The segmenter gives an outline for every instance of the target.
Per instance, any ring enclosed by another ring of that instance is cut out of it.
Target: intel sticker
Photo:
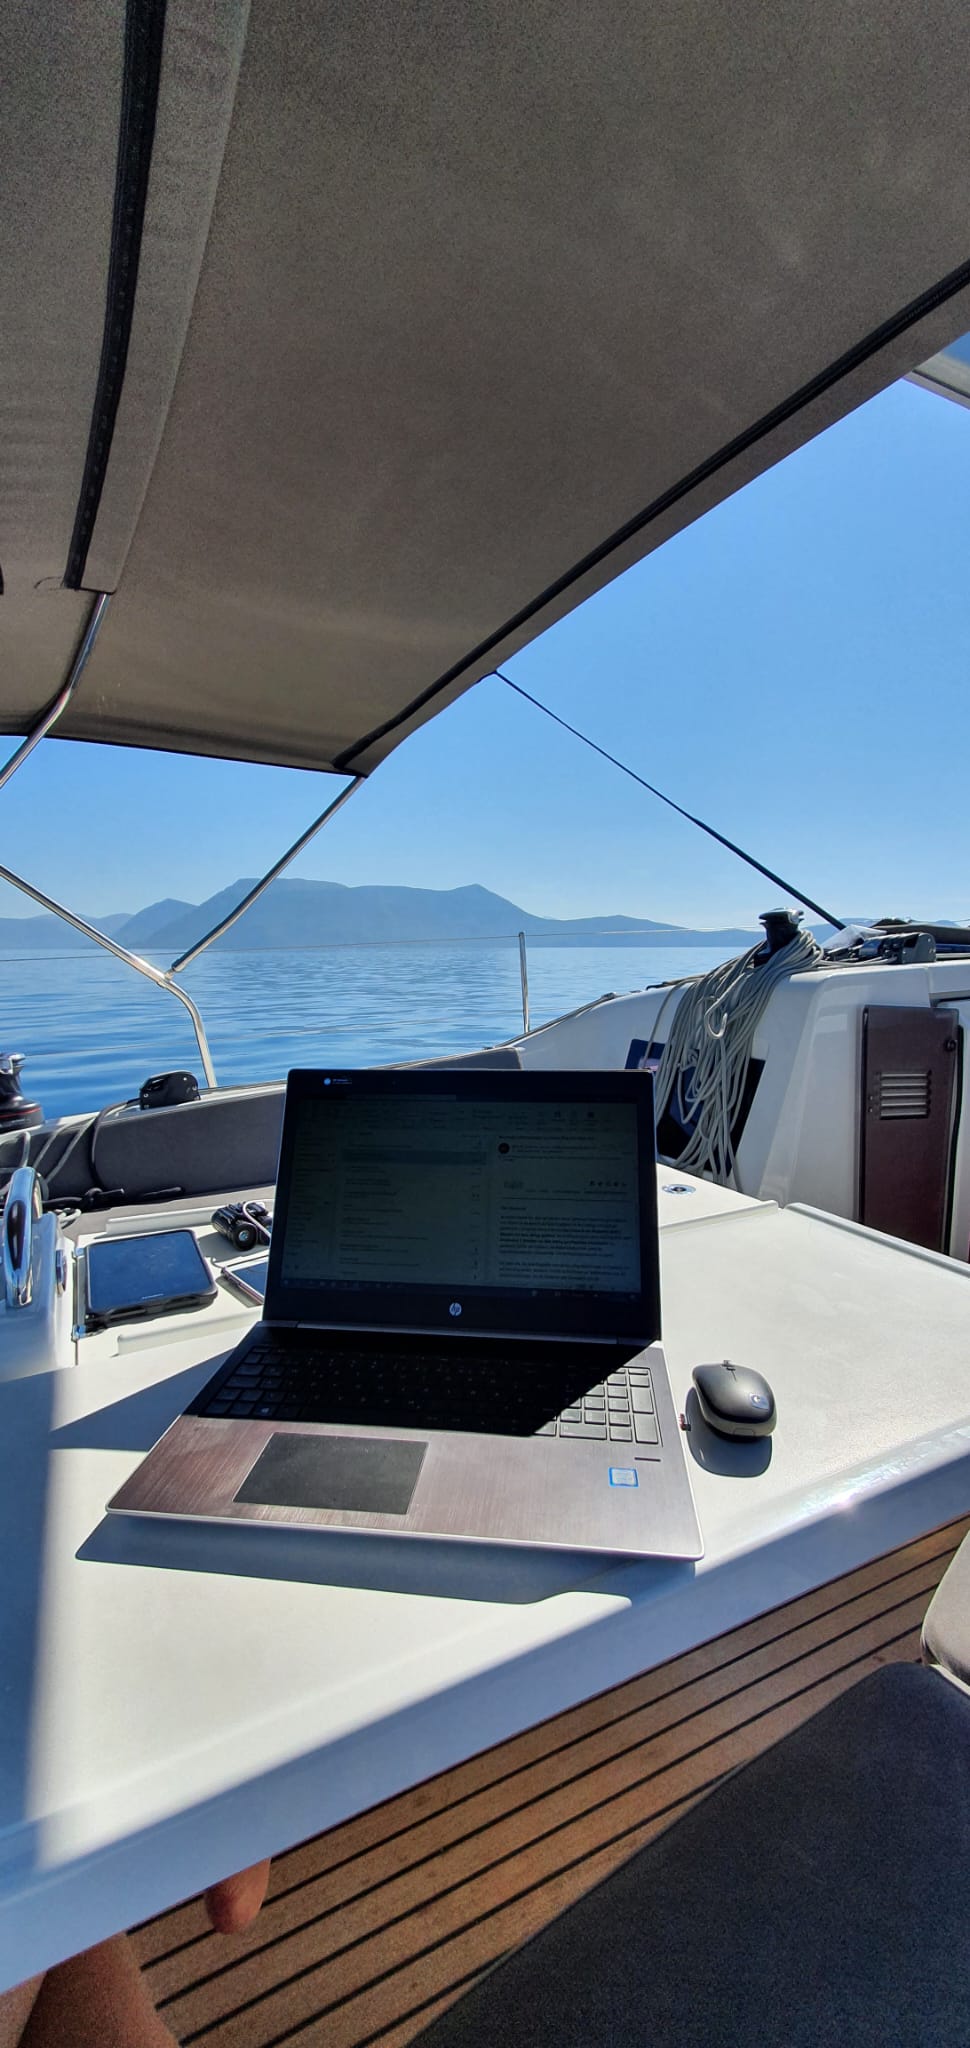
[[[629,1468],[609,1468],[609,1481],[611,1486],[618,1487],[638,1487],[638,1475],[635,1469]]]

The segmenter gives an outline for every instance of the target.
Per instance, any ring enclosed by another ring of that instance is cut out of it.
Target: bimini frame
[[[360,775],[351,778],[338,794],[230,912],[164,970],[131,951],[6,866],[0,863],[0,877],[160,988],[165,989],[183,1005],[191,1017],[207,1086],[217,1087],[216,1075],[202,1018],[194,1000],[174,978],[203,953],[218,937],[235,924],[367,779]],[[55,724],[76,693],[111,602],[110,593],[96,594],[69,672],[61,691],[0,771],[0,790],[5,786]]]

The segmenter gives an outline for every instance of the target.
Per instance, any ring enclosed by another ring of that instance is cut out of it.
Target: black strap
[[[124,69],[112,229],[102,347],[87,452],[64,581],[67,588],[82,589],[87,556],[101,498],[125,373],[134,309],[151,159],[155,133],[167,0],[128,0],[125,25]]]

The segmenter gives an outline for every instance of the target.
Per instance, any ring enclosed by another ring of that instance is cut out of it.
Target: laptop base
[[[111,1512],[196,1520],[249,1521],[271,1526],[344,1530],[688,1559],[701,1557],[703,1549],[662,1348],[656,1342],[639,1355],[649,1362],[658,1428],[658,1445],[467,1433],[189,1415],[181,1416],[109,1504]]]

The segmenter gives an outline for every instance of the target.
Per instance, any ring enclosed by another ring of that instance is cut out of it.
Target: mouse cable
[[[704,832],[782,890],[838,930],[846,929],[844,922],[792,885],[709,824],[685,809],[635,771],[548,707],[497,667],[491,673],[555,722],[688,821]]]

